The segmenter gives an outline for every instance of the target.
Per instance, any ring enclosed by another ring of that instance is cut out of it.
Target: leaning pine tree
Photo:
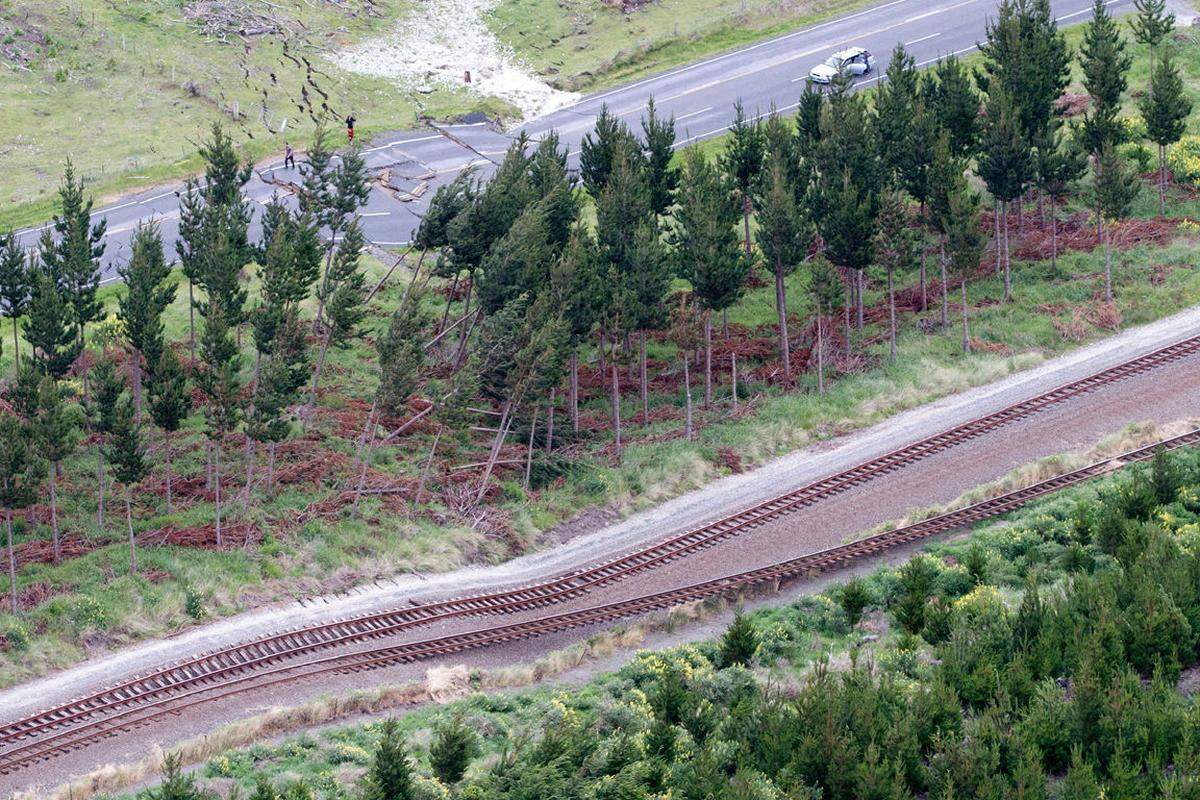
[[[130,570],[132,574],[137,574],[136,539],[132,522],[132,494],[136,486],[146,477],[149,468],[142,442],[140,425],[136,422],[134,405],[124,397],[117,405],[115,416],[116,421],[107,451],[107,459],[112,465],[114,480],[123,487],[125,514],[130,552]]]

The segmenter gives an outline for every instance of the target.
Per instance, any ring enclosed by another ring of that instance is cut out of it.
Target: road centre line
[[[831,20],[740,49],[685,66],[589,97],[583,99],[560,110],[569,109],[639,87],[651,82],[675,76],[720,61],[801,36],[841,23],[849,21],[908,1],[906,0],[891,0],[891,1],[850,15]]]
[[[725,83],[742,79],[754,74],[836,47],[837,43],[825,43],[743,71],[730,76],[718,79],[689,88],[676,94],[662,99],[664,103]],[[909,23],[913,17],[867,31],[856,34],[859,39],[897,29]],[[931,11],[917,18],[923,18],[944,13],[963,6],[981,2],[985,0],[962,0],[962,2]],[[790,82],[796,82],[805,78],[797,78]]]
[[[904,43],[904,46],[907,47],[936,38],[942,34],[938,32]]]
[[[904,20],[905,24],[925,19],[969,4],[975,0],[962,0],[964,1],[952,5],[928,11],[908,18]]]
[[[711,106],[695,111],[689,113],[675,118],[676,122],[686,119],[711,111],[714,107]]]

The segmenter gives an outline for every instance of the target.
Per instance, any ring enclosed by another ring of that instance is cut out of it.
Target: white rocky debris
[[[486,17],[495,7],[499,0],[418,0],[392,33],[362,43],[332,56],[336,64],[349,71],[395,80],[415,91],[428,91],[433,84],[462,87],[482,96],[496,96],[520,108],[527,119],[544,114],[575,101],[578,95],[551,88],[520,61],[509,47],[503,44],[487,26]],[[471,83],[465,85],[464,74],[470,71]]]

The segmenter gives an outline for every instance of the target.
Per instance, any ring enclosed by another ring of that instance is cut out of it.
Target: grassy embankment
[[[129,576],[119,520],[111,517],[102,532],[94,519],[95,451],[78,455],[64,466],[63,531],[102,545],[60,566],[36,565],[23,568],[18,580],[30,606],[19,621],[0,615],[0,631],[21,627],[24,643],[0,651],[0,686],[84,659],[89,653],[179,629],[202,615],[227,615],[274,598],[334,590],[405,570],[435,571],[470,562],[498,560],[551,542],[542,532],[584,508],[601,506],[626,514],[699,486],[738,463],[745,466],[881,419],[937,397],[1000,377],[1124,326],[1146,322],[1200,302],[1195,232],[1182,231],[1162,241],[1119,252],[1115,273],[1118,316],[1098,309],[1103,254],[1087,250],[1064,254],[1055,272],[1046,260],[1015,260],[1015,302],[1002,306],[1000,281],[988,275],[971,281],[972,332],[980,351],[962,357],[953,312],[949,331],[919,333],[913,313],[901,316],[900,359],[887,365],[880,323],[871,324],[862,337],[854,372],[839,376],[824,397],[816,396],[812,374],[803,377],[800,390],[786,394],[759,381],[747,387],[754,399],[737,419],[730,416],[727,384],[713,409],[700,413],[701,428],[694,442],[680,439],[683,397],[676,350],[665,342],[652,342],[650,357],[667,370],[652,399],[660,414],[644,429],[639,424],[634,384],[627,381],[624,413],[628,446],[622,466],[612,466],[603,449],[608,442],[606,400],[593,388],[584,405],[585,427],[594,432],[572,444],[569,459],[538,460],[533,491],[524,491],[518,469],[504,473],[490,535],[471,530],[453,507],[454,468],[480,460],[485,443],[443,441],[430,502],[413,514],[404,495],[367,500],[360,518],[339,508],[301,524],[283,524],[345,482],[345,465],[374,387],[370,340],[333,354],[315,440],[298,445],[281,462],[319,463],[328,471],[286,484],[277,498],[255,497],[242,520],[267,535],[263,543],[219,553],[174,547],[144,548],[142,577]],[[135,525],[145,532],[205,525],[213,507],[203,488],[202,420],[197,413],[178,445],[177,467],[192,484],[191,497],[169,517],[153,494],[141,495]],[[773,291],[756,288],[730,313],[730,322],[759,339],[767,360],[773,359]],[[415,480],[434,436],[427,428],[380,452],[376,467],[382,477]],[[791,306],[800,331],[812,311],[803,296],[803,274],[790,278]],[[373,333],[400,297],[399,280],[378,297],[369,329]],[[168,315],[169,336],[177,342],[186,337],[187,315],[182,293]],[[1173,191],[1170,215],[1200,216],[1191,192]],[[50,537],[45,524],[18,530],[18,542]],[[1194,46],[1184,58],[1192,85],[1200,71]],[[1137,214],[1152,216],[1155,201],[1147,190]],[[111,311],[118,287],[104,290]],[[240,489],[240,466],[227,478]],[[917,277],[910,271],[899,282],[911,286]],[[766,363],[741,363],[743,373]],[[440,316],[441,297],[428,299]],[[926,319],[938,317],[936,297]],[[877,284],[868,300],[881,300]],[[560,415],[559,435],[569,427]]]

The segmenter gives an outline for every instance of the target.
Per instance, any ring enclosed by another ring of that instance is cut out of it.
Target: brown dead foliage
[[[1055,108],[1062,116],[1069,117],[1076,116],[1085,112],[1090,104],[1090,97],[1084,93],[1064,93],[1057,98],[1054,104]]]
[[[37,581],[22,588],[18,594],[18,605],[22,610],[29,611],[58,595],[69,593],[74,588],[70,586],[55,586],[45,581]]]
[[[1124,249],[1143,244],[1164,245],[1174,239],[1180,219],[1128,219],[1115,223],[1112,233],[1113,248]],[[1090,251],[1099,246],[1093,219],[1086,212],[1079,212],[1059,222],[1057,236],[1057,249],[1060,254],[1069,251]],[[1025,221],[1025,233],[1012,250],[1012,257],[1024,260],[1048,260],[1053,252],[1051,230],[1048,218],[1043,226],[1037,216],[1031,214]]]
[[[172,525],[168,525],[155,531],[145,533],[138,537],[139,545],[146,546],[173,546],[217,550],[215,522],[201,525],[181,528]],[[254,545],[262,542],[262,531],[250,523],[237,521],[223,524],[221,549],[229,549]]]
[[[727,469],[734,474],[739,474],[743,472],[743,467],[740,455],[730,447],[725,446],[718,448],[715,463],[719,466]]]

